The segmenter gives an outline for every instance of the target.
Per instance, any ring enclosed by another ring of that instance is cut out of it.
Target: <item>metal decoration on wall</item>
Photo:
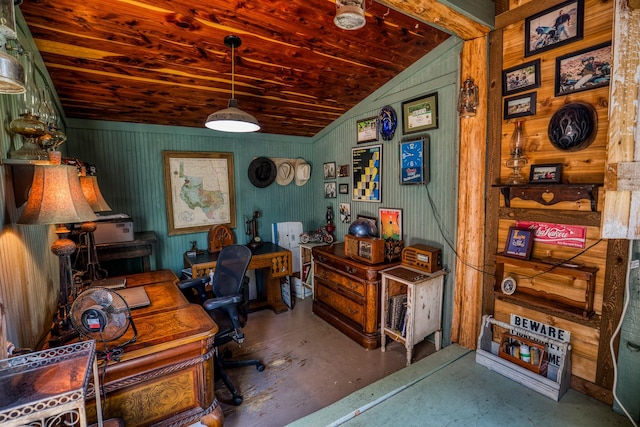
[[[387,141],[393,139],[394,134],[397,127],[397,116],[395,110],[390,106],[384,106],[381,110],[378,116],[377,127],[378,125],[378,130],[383,140]]]
[[[587,147],[594,141],[597,130],[597,114],[594,108],[589,104],[581,102],[574,102],[564,106],[554,113],[549,123],[548,130],[548,137],[554,147],[563,151],[576,151],[581,150]]]

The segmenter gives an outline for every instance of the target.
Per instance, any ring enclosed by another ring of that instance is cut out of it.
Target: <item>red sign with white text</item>
[[[515,226],[535,230],[534,237],[534,241],[548,244],[578,248],[585,248],[587,226],[579,226],[539,222],[521,221],[517,221]]]

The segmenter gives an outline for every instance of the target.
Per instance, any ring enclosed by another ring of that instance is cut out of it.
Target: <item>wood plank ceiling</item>
[[[222,43],[226,35],[233,34],[241,36],[242,44],[236,51],[235,94],[240,108],[256,117],[265,133],[301,136],[313,136],[366,97],[447,39],[449,35],[425,23],[370,0],[366,2],[366,26],[358,31],[340,30],[333,22],[337,9],[333,0],[217,0],[197,1],[175,0],[26,0],[19,6],[52,78],[66,117],[152,124],[203,127],[208,114],[226,107],[231,94],[231,50]]]

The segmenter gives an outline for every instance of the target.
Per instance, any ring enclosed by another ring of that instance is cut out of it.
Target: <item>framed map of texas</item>
[[[235,229],[236,224],[233,153],[191,152],[163,151],[163,164],[168,231],[168,235],[186,234],[207,231],[214,225],[223,224]]]

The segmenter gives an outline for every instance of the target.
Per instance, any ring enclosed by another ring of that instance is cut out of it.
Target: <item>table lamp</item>
[[[87,252],[86,261],[86,268],[84,275],[91,281],[105,278],[108,274],[105,270],[101,268],[98,260],[94,234],[98,224],[94,221],[88,221],[81,224],[81,230],[85,238],[85,247]],[[96,176],[91,176],[83,175],[79,177],[81,187],[85,198],[91,207],[94,213],[111,211],[111,209],[103,197],[100,190]]]
[[[98,219],[84,196],[81,188],[76,166],[58,165],[35,165],[32,184],[26,206],[17,222],[18,224],[43,225],[57,224],[55,232],[58,236],[58,240],[51,245],[51,251],[59,257],[60,283],[58,309],[54,321],[52,332],[54,342],[62,343],[75,334],[68,318],[70,307],[70,294],[76,294],[72,290],[73,285],[70,255],[76,250],[76,244],[68,238],[70,232],[65,224],[72,223],[81,223]]]

